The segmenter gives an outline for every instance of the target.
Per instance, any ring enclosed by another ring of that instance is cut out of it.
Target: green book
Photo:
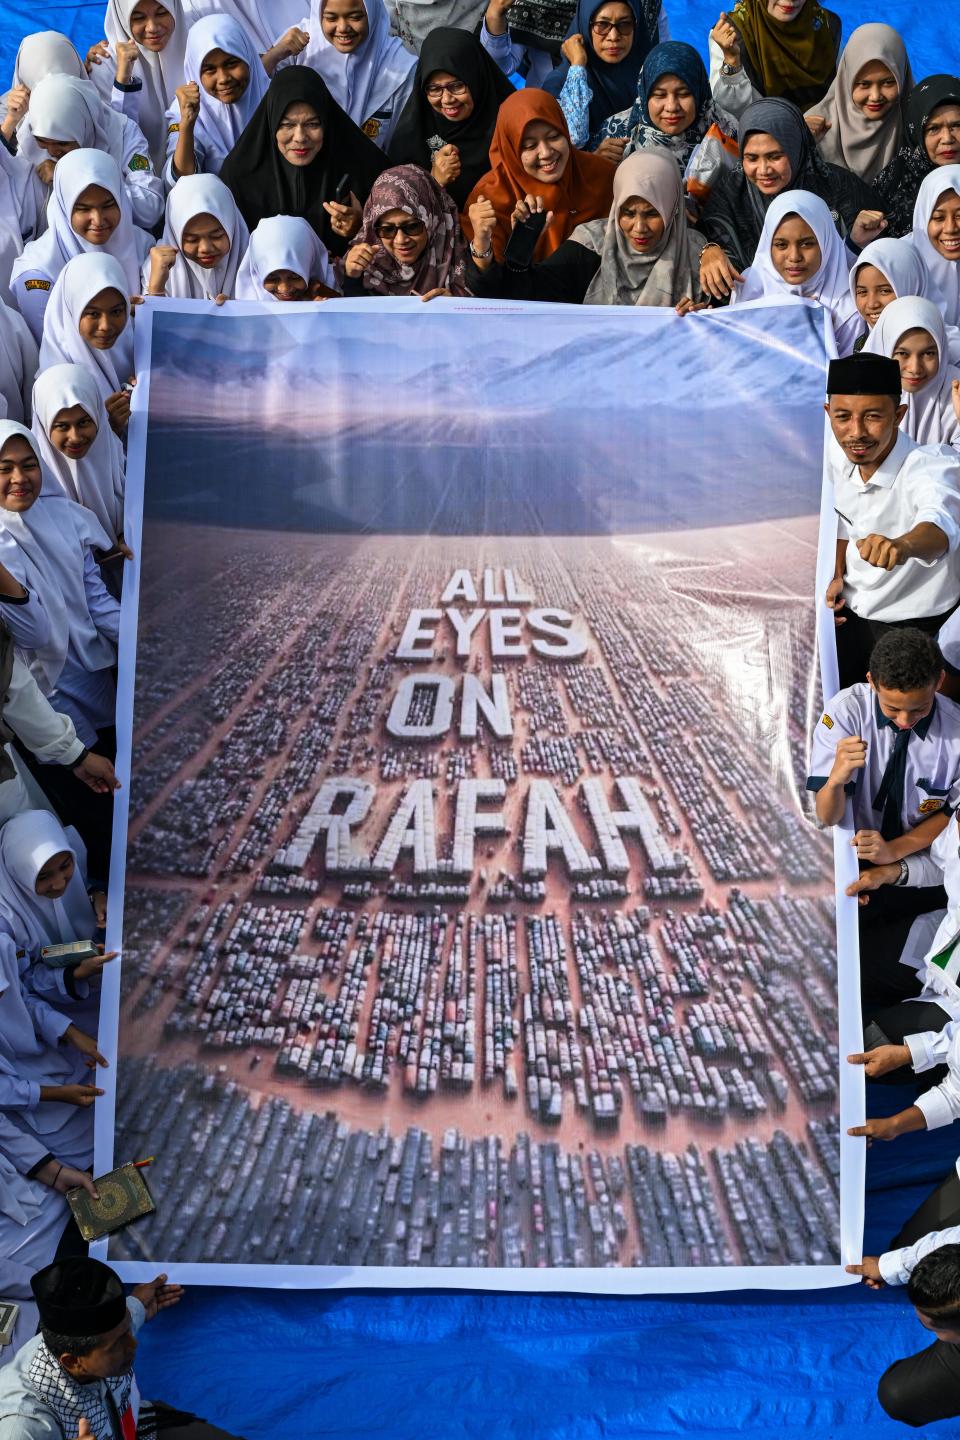
[[[155,1205],[139,1169],[129,1163],[103,1176],[94,1179],[100,1199],[95,1201],[85,1189],[79,1186],[68,1191],[66,1197],[83,1239],[89,1242],[124,1227],[132,1221],[155,1210]]]

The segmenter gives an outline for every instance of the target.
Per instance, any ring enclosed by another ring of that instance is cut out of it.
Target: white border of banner
[[[866,1142],[847,1135],[846,1129],[865,1120],[865,1083],[862,1068],[847,1065],[846,1054],[862,1050],[857,903],[843,892],[857,874],[848,809],[846,821],[834,831],[837,908],[841,1188],[841,1261],[839,1265],[785,1266],[465,1269],[441,1267],[226,1265],[186,1262],[165,1264],[171,1282],[284,1289],[413,1289],[626,1295],[665,1295],[758,1290],[806,1291],[860,1283],[842,1267],[862,1259]],[[123,895],[131,759],[136,645],[153,314],[159,309],[174,313],[202,314],[200,302],[153,299],[139,307],[136,319],[136,387],[132,398],[128,445],[125,537],[135,556],[126,568],[121,612],[117,720],[117,770],[124,788],[116,795],[107,948],[122,951],[123,917]],[[113,1169],[121,958],[103,971],[99,1046],[112,1062],[98,1080],[105,1092],[95,1108],[95,1175]],[[823,475],[817,570],[817,635],[825,700],[839,688],[831,613],[818,601],[834,572],[836,519],[825,457],[830,425],[825,416]],[[486,310],[501,313],[569,311],[571,306],[440,299],[426,307],[433,313]],[[125,1282],[140,1283],[154,1279],[161,1262],[109,1261],[107,1239],[92,1243],[89,1253],[111,1265]],[[374,314],[384,311],[424,311],[423,302],[415,297],[389,300],[365,299],[326,301],[322,306]],[[828,312],[822,309],[826,356],[835,357],[836,349]],[[263,314],[261,305],[230,301],[230,315]],[[317,304],[290,304],[287,313],[317,312]],[[747,308],[774,308],[797,301],[751,302]]]

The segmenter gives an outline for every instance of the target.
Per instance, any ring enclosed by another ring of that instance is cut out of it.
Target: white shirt
[[[879,1257],[879,1268],[883,1279],[890,1285],[899,1285],[906,1284],[920,1260],[933,1251],[946,1245],[960,1243],[960,1224],[929,1233],[912,1245],[886,1252]],[[960,1161],[958,1161],[958,1173],[960,1173]]]
[[[914,1103],[924,1116],[927,1129],[939,1128],[951,1123],[960,1116],[960,1021],[950,1021],[941,1032],[929,1031],[903,1037],[909,1050],[914,1071],[920,1073],[944,1064],[948,1066],[948,1074],[942,1082],[920,1095]]]
[[[851,795],[855,828],[880,830],[883,807],[876,808],[874,802],[899,732],[897,727],[882,714],[876,695],[865,681],[838,692],[827,704],[814,730],[807,789],[817,792],[827,783],[840,740],[857,735],[867,744],[866,764],[844,788]],[[960,804],[960,705],[936,694],[930,714],[913,727],[907,747],[906,771],[901,821],[905,833],[933,814],[943,811],[951,814]]]
[[[935,616],[951,608],[960,596],[960,580],[955,555],[960,538],[960,458],[946,445],[921,446],[900,431],[892,450],[867,483],[860,478],[859,467],[845,461],[833,468],[836,512],[838,516],[838,539],[849,541],[846,553],[843,598],[859,617],[887,623]],[[862,560],[855,542],[873,533],[895,539],[925,521],[940,526],[947,538],[948,554],[929,562],[912,557],[889,572]]]

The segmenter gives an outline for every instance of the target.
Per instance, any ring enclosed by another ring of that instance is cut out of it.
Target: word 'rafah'
[[[376,796],[376,786],[358,777],[342,776],[325,780],[291,842],[275,855],[275,864],[284,869],[301,869],[321,836],[325,838],[325,863],[328,872],[344,874],[362,871],[388,875],[403,857],[412,856],[414,873],[423,876],[439,872],[438,831],[435,798],[430,780],[416,780],[405,789],[373,853],[356,848],[354,832],[364,823]],[[676,870],[677,858],[664,843],[658,823],[636,777],[620,777],[615,783],[623,809],[613,809],[600,779],[591,776],[580,787],[581,800],[595,832],[601,858],[590,855],[552,782],[534,778],[528,787],[521,845],[523,874],[531,879],[545,876],[551,855],[557,854],[573,877],[590,876],[602,867],[612,875],[626,875],[630,865],[622,834],[636,834],[641,840],[652,872],[663,874]],[[465,779],[457,785],[450,861],[442,867],[447,874],[470,875],[474,866],[476,837],[510,834],[507,820],[501,808],[481,808],[481,804],[497,806],[506,798],[507,788],[503,779]]]
[[[531,651],[545,658],[570,661],[584,656],[589,645],[586,637],[575,628],[573,615],[561,608],[536,606],[536,599],[512,569],[504,568],[501,581],[494,569],[484,569],[479,589],[468,569],[455,571],[441,594],[438,608],[412,609],[395,652],[396,659],[413,662],[437,659],[437,646],[445,647],[453,639],[458,659],[469,658],[472,646],[486,635],[492,660],[521,660]],[[465,610],[459,609],[454,602],[462,602],[475,608]],[[521,611],[520,606],[535,607]]]

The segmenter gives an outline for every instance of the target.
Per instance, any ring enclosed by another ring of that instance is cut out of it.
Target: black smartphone
[[[513,229],[504,251],[504,264],[511,270],[522,271],[530,268],[536,246],[547,220],[547,210],[533,212],[528,218],[517,223]]]
[[[338,182],[332,199],[337,203],[344,204],[348,204],[351,191],[351,182],[349,173],[345,173]]]

